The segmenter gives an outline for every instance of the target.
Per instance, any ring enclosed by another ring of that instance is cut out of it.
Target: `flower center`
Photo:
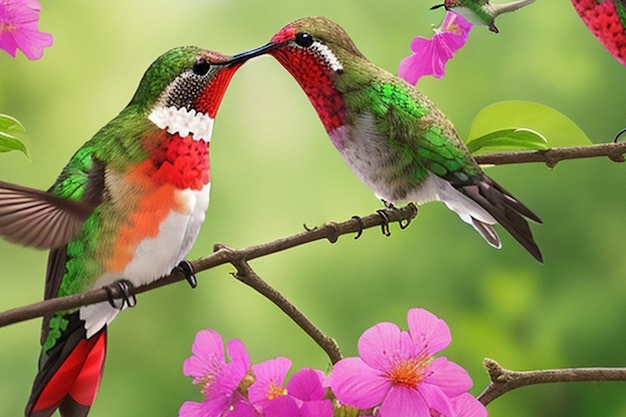
[[[287,390],[283,386],[272,381],[269,385],[267,394],[267,398],[270,400],[275,399],[275,398],[287,395]]]
[[[414,389],[422,382],[425,376],[424,371],[426,367],[433,359],[427,355],[422,355],[412,358],[405,358],[398,361],[388,373],[387,376],[391,381],[393,385]]]
[[[9,33],[14,31],[16,29],[16,25],[10,22],[0,22],[0,34],[2,33],[9,32]]]

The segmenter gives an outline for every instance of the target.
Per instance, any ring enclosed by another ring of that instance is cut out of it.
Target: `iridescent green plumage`
[[[500,247],[501,243],[493,225],[499,223],[538,260],[542,261],[541,253],[533,238],[527,219],[541,222],[537,216],[486,175],[473,159],[450,121],[425,95],[403,80],[370,62],[357,48],[346,32],[337,24],[323,17],[307,17],[292,22],[275,34],[267,45],[234,56],[239,62],[264,53],[270,53],[291,73],[306,93],[319,116],[331,140],[349,167],[387,206],[399,201],[411,201],[419,204],[435,200],[442,201],[464,221],[472,225],[491,246]]]

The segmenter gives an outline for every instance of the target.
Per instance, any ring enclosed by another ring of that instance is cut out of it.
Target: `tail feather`
[[[540,262],[543,262],[543,257],[534,239],[527,220],[530,219],[538,223],[542,223],[541,219],[534,213],[494,181],[484,175],[481,181],[475,184],[462,186],[457,189],[482,207],[518,241],[532,256]]]
[[[79,320],[73,319],[80,324],[66,330],[67,335],[62,338],[57,345],[42,355],[42,361],[39,372],[34,381],[32,392],[25,411],[25,417],[50,417],[58,408],[62,417],[86,417],[89,410],[95,399],[101,378],[106,352],[106,326],[90,338],[86,340],[84,328]]]

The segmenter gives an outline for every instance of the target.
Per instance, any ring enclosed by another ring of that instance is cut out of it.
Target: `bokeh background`
[[[426,204],[407,231],[392,225],[393,236],[386,238],[376,229],[368,230],[357,242],[347,235],[334,245],[322,241],[252,262],[254,268],[339,342],[346,356],[355,355],[358,336],[377,321],[392,321],[405,328],[405,312],[412,307],[424,307],[449,322],[454,340],[444,354],[471,371],[476,395],[489,383],[481,363],[488,356],[513,369],[626,365],[626,255],[626,166],[601,158],[562,162],[552,171],[539,163],[490,168],[488,173],[540,215],[545,224],[532,226],[547,261],[540,266],[503,232],[504,249],[494,250],[441,204]],[[286,23],[305,15],[324,15],[344,25],[366,57],[394,72],[416,34],[428,36],[443,17],[443,10],[429,11],[435,0],[357,1],[320,0],[312,2],[242,0],[97,2],[43,0],[40,28],[55,35],[55,42],[39,62],[0,54],[0,112],[17,117],[28,129],[31,161],[16,153],[0,155],[0,179],[43,189],[49,187],[74,151],[127,104],[148,64],[167,49],[188,43],[232,54],[261,44]],[[189,258],[210,254],[215,241],[241,248],[302,231],[302,223],[313,225],[370,213],[381,206],[373,196],[350,172],[332,146],[310,104],[289,75],[272,59],[266,56],[243,67],[235,77],[219,112],[212,143],[212,200],[204,228]],[[423,79],[419,85],[454,122],[463,136],[480,109],[499,100],[530,99],[556,108],[578,123],[594,142],[608,142],[626,123],[626,72],[590,34],[568,1],[543,0],[498,20],[500,35],[475,27],[465,48],[449,63],[445,79]],[[211,327],[227,338],[242,338],[256,363],[282,354],[293,359],[294,367],[328,368],[327,358],[317,346],[269,302],[232,278],[230,265],[199,274],[200,287],[192,292],[184,282],[141,295],[137,307],[120,315],[110,329],[107,364],[99,395],[90,416],[174,416],[184,400],[200,400],[199,392],[181,372],[196,331]],[[626,393],[624,383],[580,383],[522,388],[495,401],[488,409],[491,416],[626,416]],[[36,372],[40,321],[34,320],[0,329],[0,416],[21,416]],[[41,300],[47,254],[0,241],[0,311]]]

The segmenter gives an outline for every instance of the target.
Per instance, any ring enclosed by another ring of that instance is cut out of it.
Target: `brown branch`
[[[271,254],[276,253],[311,242],[325,239],[332,243],[336,242],[340,235],[355,233],[359,234],[362,230],[378,226],[383,226],[389,222],[398,222],[405,225],[418,215],[416,205],[409,204],[401,208],[393,210],[386,210],[387,219],[377,213],[360,218],[355,218],[339,223],[331,222],[315,228],[306,230],[297,234],[266,243],[239,249],[226,249],[218,244],[213,254],[192,261],[191,265],[196,272],[204,271],[230,262],[236,267],[236,262],[247,261]],[[108,292],[104,289],[96,289],[84,293],[51,299],[26,306],[16,308],[0,313],[0,327],[32,319],[59,311],[68,310],[95,303],[109,300]],[[184,276],[178,270],[150,284],[135,288],[131,293],[138,294],[183,280]],[[113,286],[110,290],[114,298],[121,298],[124,296]]]
[[[485,406],[502,395],[517,388],[530,385],[564,382],[615,381],[626,381],[626,368],[573,368],[527,371],[513,371],[503,368],[499,363],[491,359],[487,358],[482,361],[490,376],[491,381],[487,388],[478,396],[478,400]]]
[[[615,162],[625,162],[624,154],[626,154],[626,142],[617,142],[585,146],[565,147],[556,147],[543,150],[521,151],[495,153],[475,156],[476,161],[480,164],[486,164],[495,165],[538,162],[545,163],[549,168],[553,168],[557,163],[563,160],[589,158],[606,156],[611,160]]]
[[[279,292],[262,279],[258,275],[245,260],[237,257],[236,250],[224,245],[219,245],[219,250],[231,251],[232,255],[232,259],[231,263],[237,268],[237,272],[232,275],[239,280],[249,286],[268,299],[277,306],[289,317],[323,349],[327,354],[332,364],[334,364],[343,358],[339,347],[335,340],[325,334],[294,305]]]

